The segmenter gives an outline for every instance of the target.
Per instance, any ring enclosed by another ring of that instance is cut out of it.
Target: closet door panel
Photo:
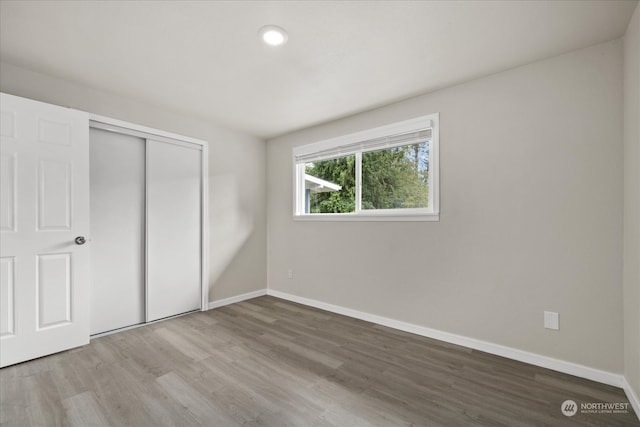
[[[201,301],[201,151],[197,149],[147,139],[147,322],[190,311],[200,309]]]
[[[91,335],[145,322],[145,299],[144,274],[145,252],[145,140],[137,137],[92,128],[90,133],[91,217],[91,263],[92,281],[91,304]]]

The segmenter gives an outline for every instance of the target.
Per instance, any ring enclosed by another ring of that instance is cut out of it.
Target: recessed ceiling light
[[[261,28],[258,32],[263,41],[267,44],[271,46],[279,46],[284,44],[288,41],[288,36],[286,32],[283,28],[273,25],[266,25]]]

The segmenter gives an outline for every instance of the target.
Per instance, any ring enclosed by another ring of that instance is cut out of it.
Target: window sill
[[[294,221],[331,222],[335,221],[354,222],[414,222],[418,221],[435,222],[439,222],[439,213],[417,214],[357,214],[345,213],[343,214],[317,214],[295,215],[293,217]]]

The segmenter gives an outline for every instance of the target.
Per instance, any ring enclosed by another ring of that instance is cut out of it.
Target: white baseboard
[[[239,302],[250,299],[266,295],[268,291],[265,289],[255,291],[235,296],[219,300],[209,302],[208,309],[212,309],[220,307]]]
[[[638,419],[640,420],[640,399],[631,387],[626,378],[623,378],[623,384],[622,388],[623,388],[627,397],[633,408]]]
[[[599,382],[617,387],[623,387],[624,378],[622,375],[592,368],[582,365],[545,356],[485,341],[446,332],[367,313],[290,294],[272,289],[268,289],[266,294],[279,298],[374,323],[403,331],[455,344],[545,368]]]

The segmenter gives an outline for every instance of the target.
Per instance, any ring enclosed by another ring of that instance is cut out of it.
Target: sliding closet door
[[[91,218],[91,265],[92,281],[91,304],[91,335],[145,322],[144,254],[145,230],[145,139],[93,128],[90,132]]]
[[[147,140],[147,322],[178,314],[199,309],[201,305],[201,153],[200,148],[190,144],[179,145],[151,140]]]

